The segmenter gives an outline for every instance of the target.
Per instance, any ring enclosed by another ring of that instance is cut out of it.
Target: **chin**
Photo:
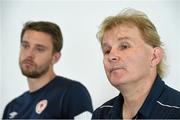
[[[109,79],[113,85],[121,84],[125,82],[125,72],[121,71],[122,72],[116,71],[112,72],[109,74]]]
[[[110,83],[115,87],[119,86],[120,85],[125,83],[126,82],[122,79],[118,78],[113,78],[109,79]]]

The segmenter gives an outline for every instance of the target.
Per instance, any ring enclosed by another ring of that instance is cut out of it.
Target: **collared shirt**
[[[137,113],[133,118],[140,119],[175,119],[179,118],[180,120],[180,92],[173,89],[167,86],[161,79],[159,75],[157,75],[156,79],[147,97],[142,106]],[[105,103],[94,111],[92,118],[93,119],[123,119],[122,114],[123,98],[122,94],[118,94],[120,95],[116,97]]]

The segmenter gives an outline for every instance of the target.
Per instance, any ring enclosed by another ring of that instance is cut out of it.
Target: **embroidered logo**
[[[37,114],[41,114],[47,106],[48,102],[47,100],[42,100],[36,105],[36,109],[35,110]]]
[[[15,117],[18,113],[14,111],[10,113],[9,114],[9,119],[15,118]]]

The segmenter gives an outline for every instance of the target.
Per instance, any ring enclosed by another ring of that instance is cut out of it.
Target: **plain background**
[[[180,70],[180,64],[177,62],[180,61],[180,47],[178,47],[180,44],[180,4],[179,0],[155,0],[147,1],[143,0],[123,1],[75,1],[41,0],[1,0],[0,5],[0,118],[1,118],[4,106],[14,98],[18,96],[28,89],[26,78],[21,74],[18,63],[19,52],[20,34],[23,24],[30,20],[36,21],[41,20],[56,22],[61,28],[64,39],[64,44],[62,52],[62,57],[59,62],[55,66],[55,70],[57,74],[79,81],[87,87],[91,95],[94,109],[118,94],[117,90],[111,86],[106,77],[102,62],[102,55],[100,45],[96,38],[96,34],[99,25],[105,17],[119,13],[123,9],[129,7],[144,11],[156,26],[161,38],[165,45],[167,55],[168,71],[167,77],[164,80],[168,85],[180,91],[180,75],[178,74]]]

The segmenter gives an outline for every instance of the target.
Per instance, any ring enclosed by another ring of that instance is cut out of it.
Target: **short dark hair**
[[[53,48],[53,52],[60,52],[63,46],[63,38],[60,28],[57,24],[51,22],[45,21],[35,21],[37,22],[31,21],[29,21],[25,23],[21,33],[21,41],[22,43],[22,38],[25,32],[25,31],[29,30],[33,30],[46,33],[50,35],[51,35],[51,36],[53,40],[52,39]]]

